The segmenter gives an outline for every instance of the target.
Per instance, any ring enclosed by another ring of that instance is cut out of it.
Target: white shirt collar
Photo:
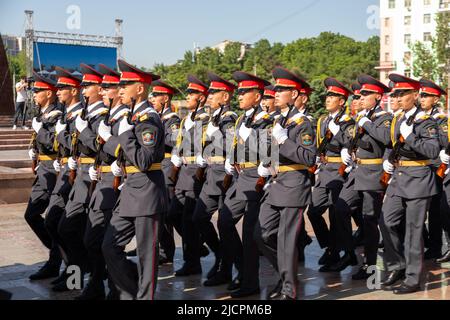
[[[332,114],[329,115],[333,118],[331,119],[333,119],[337,116],[340,111],[341,110],[338,110],[336,111]]]
[[[102,101],[98,101],[88,106],[87,110],[89,114],[95,107],[97,107],[100,103],[101,105]]]
[[[251,109],[250,109],[245,112],[246,116],[248,116],[252,115],[252,114],[254,110],[252,107]]]
[[[220,108],[219,108],[215,110],[213,114],[213,116],[215,116],[219,114],[220,110]]]
[[[110,114],[114,114],[116,110],[117,111],[122,105],[121,104],[117,104],[117,105],[112,108],[111,107]]]
[[[81,102],[77,102],[73,104],[68,107],[66,111],[68,113],[72,111],[75,107],[81,104]]]
[[[135,105],[134,110],[134,114],[136,114],[136,110],[138,110],[141,106],[147,102],[146,100],[143,101],[139,103],[140,104]]]
[[[415,107],[412,108],[412,109],[405,113],[405,117],[408,118],[414,114],[417,108]]]

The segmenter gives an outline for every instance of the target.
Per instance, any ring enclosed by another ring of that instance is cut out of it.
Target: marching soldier
[[[89,166],[95,162],[95,157],[97,149],[97,137],[99,122],[103,120],[108,110],[104,105],[102,101],[101,89],[102,75],[94,69],[84,64],[80,64],[81,71],[83,75],[83,79],[80,85],[82,88],[82,94],[86,100],[84,108],[75,120],[76,132],[69,136],[69,132],[65,131],[61,131],[58,135],[58,141],[61,143],[68,143],[65,141],[70,140],[71,152],[71,156],[68,160],[69,174],[69,180],[72,180],[74,175],[76,176],[74,181],[70,181],[73,185],[65,209],[65,213],[62,217],[58,227],[58,231],[67,248],[67,252],[69,265],[75,265],[79,267],[82,273],[88,272],[90,268],[88,261],[87,252],[83,240],[87,217],[87,211],[90,198],[89,193],[89,189],[91,182],[89,175]],[[69,290],[65,282],[61,282],[52,289],[55,291],[65,291]]]
[[[57,90],[53,81],[33,72],[35,82],[33,87],[34,97],[34,101],[39,109],[39,114],[33,118],[32,127],[34,131],[29,155],[33,163],[33,170],[36,175],[32,188],[31,195],[24,216],[26,221],[33,231],[44,245],[50,250],[49,259],[37,272],[29,276],[29,280],[40,280],[58,276],[62,260],[60,252],[57,244],[53,239],[46,227],[44,219],[42,215],[50,204],[50,199],[56,183],[56,172],[53,167],[53,163],[56,153],[54,146],[55,124],[62,117],[62,112],[56,108],[56,92]]]
[[[389,79],[395,83],[394,90],[398,96],[398,101],[403,111],[392,123],[391,132],[391,138],[394,148],[391,152],[399,151],[390,158],[395,157],[395,165],[388,160],[384,160],[383,167],[387,173],[392,175],[391,181],[386,192],[386,198],[382,208],[382,216],[380,223],[385,249],[384,261],[389,273],[386,279],[382,283],[385,290],[393,290],[397,294],[416,292],[420,289],[420,279],[423,263],[423,240],[422,235],[425,216],[430,204],[432,197],[438,193],[435,175],[429,161],[438,157],[440,149],[438,128],[434,120],[415,106],[419,96],[420,83],[414,80],[398,74],[390,74]],[[403,231],[399,230],[402,220],[405,220],[405,236],[402,235]],[[400,279],[405,279],[399,288],[393,288]]]
[[[211,221],[212,215],[223,206],[225,195],[225,191],[223,185],[225,174],[224,166],[226,154],[227,135],[230,136],[233,132],[237,116],[231,109],[230,103],[236,86],[231,83],[211,72],[207,73],[210,84],[208,91],[211,117],[205,132],[204,132],[202,153],[197,156],[198,172],[207,167],[206,181],[205,181],[194,211],[193,220],[198,227],[202,238],[215,255],[215,263],[211,270],[207,273],[207,279],[204,283],[205,286],[214,286],[227,283],[231,281],[232,273],[232,265],[224,265],[222,262],[222,246],[214,226]]]
[[[240,274],[230,284],[227,289],[233,291],[230,297],[237,298],[249,296],[259,293],[259,255],[257,245],[254,239],[254,230],[258,217],[261,194],[254,189],[258,179],[258,165],[261,160],[259,155],[262,145],[271,143],[266,130],[272,126],[273,118],[259,107],[265,87],[271,84],[269,82],[247,73],[239,71],[232,74],[232,78],[238,83],[239,106],[245,113],[237,120],[232,150],[227,156],[225,163],[225,170],[227,175],[238,173],[238,177],[226,194],[224,205],[219,212],[218,228],[221,240],[224,245],[224,254],[223,258],[228,265],[235,264]],[[235,226],[243,217],[242,243]]]
[[[442,257],[442,235],[441,212],[440,208],[442,192],[443,177],[437,176],[436,179],[439,189],[439,193],[432,197],[428,214],[428,231],[425,225],[424,228],[424,242],[428,248],[424,254],[424,260],[435,259]],[[439,128],[440,147],[444,150],[447,146],[447,116],[439,111],[438,104],[441,95],[445,94],[445,91],[433,82],[422,78],[420,81],[421,86],[420,95],[420,99],[421,109],[428,115],[435,120]],[[436,171],[442,162],[438,159],[433,161],[433,165]]]
[[[275,103],[275,96],[276,92],[274,90],[274,85],[270,85],[265,87],[263,97],[261,101],[261,107],[269,114],[274,117],[274,118],[279,116],[280,114],[278,109],[276,108]]]
[[[157,282],[159,242],[158,238],[160,217],[167,209],[168,200],[161,163],[164,158],[164,128],[158,113],[151,107],[147,100],[150,84],[159,77],[150,73],[144,72],[119,59],[118,64],[121,72],[119,93],[121,103],[131,106],[131,112],[120,120],[117,137],[112,137],[105,143],[104,150],[108,153],[115,149],[114,155],[120,159],[111,163],[111,170],[116,177],[125,176],[117,202],[111,219],[106,231],[102,247],[109,274],[120,295],[121,300],[137,299],[142,300],[153,300]],[[124,248],[136,236],[138,262],[137,266],[127,259]]]
[[[45,221],[47,229],[54,240],[58,245],[67,268],[69,264],[67,247],[58,231],[58,227],[61,219],[65,213],[65,209],[72,186],[69,181],[69,176],[68,159],[72,150],[71,141],[71,135],[76,132],[75,123],[75,119],[82,111],[82,105],[80,101],[80,86],[81,80],[66,70],[58,67],[55,68],[57,80],[57,94],[59,102],[64,106],[64,117],[56,123],[55,129],[54,144],[57,150],[57,154],[53,166],[57,174],[57,179],[56,184],[51,196],[48,212]],[[58,278],[50,283],[58,287],[63,287],[69,275],[64,271]],[[67,132],[67,134],[60,134],[63,132]],[[64,135],[65,139],[61,139]]]
[[[271,183],[267,188],[265,198],[262,202],[255,234],[260,249],[278,272],[280,279],[276,289],[269,294],[269,299],[292,300],[297,299],[297,284],[298,252],[296,246],[301,227],[304,211],[311,202],[311,185],[309,177],[308,168],[315,164],[316,156],[315,136],[312,124],[306,116],[294,106],[300,90],[305,87],[305,82],[287,70],[277,67],[273,72],[276,83],[275,105],[281,110],[281,115],[273,128],[272,135],[279,147],[279,164],[272,163],[270,168],[261,163],[258,168],[258,174],[265,178],[272,176]]]
[[[311,223],[321,248],[326,249],[318,263],[323,266],[318,271],[325,272],[331,271],[330,266],[337,262],[340,258],[337,246],[337,240],[335,214],[335,205],[344,182],[344,178],[338,171],[342,164],[341,153],[342,149],[345,149],[352,133],[354,121],[349,116],[345,115],[345,104],[351,91],[344,86],[341,82],[333,78],[327,78],[324,83],[327,89],[326,106],[328,114],[320,118],[317,123],[317,145],[319,149],[324,149],[320,157],[320,165],[316,181],[312,195],[312,201],[308,211],[308,217]],[[330,228],[328,228],[323,216],[327,208],[329,213]],[[352,257],[352,265],[357,264],[356,257]]]
[[[171,201],[169,213],[169,220],[175,227],[177,231],[181,229],[181,234],[183,242],[183,253],[184,263],[182,267],[175,272],[175,276],[185,276],[199,274],[202,272],[200,261],[200,249],[201,245],[199,229],[195,224],[193,220],[193,216],[196,204],[198,198],[202,187],[203,181],[199,180],[196,174],[198,167],[196,160],[196,155],[199,151],[199,147],[203,133],[210,118],[204,107],[208,93],[208,86],[194,76],[190,75],[188,77],[189,84],[187,91],[187,106],[189,113],[181,122],[175,150],[172,155],[171,161],[175,167],[172,171],[172,180],[176,179],[174,175],[178,175],[175,187],[175,196]]]
[[[153,87],[150,100],[155,110],[159,113],[165,129],[165,156],[162,162],[162,168],[164,175],[168,195],[169,203],[170,203],[174,196],[174,184],[170,179],[170,175],[173,169],[173,165],[171,161],[172,150],[175,145],[181,121],[177,113],[172,110],[171,100],[177,90],[171,86],[160,80],[156,80],[151,83]],[[167,212],[162,215],[160,234],[160,251],[159,264],[172,263],[175,252],[175,244],[172,224],[168,221],[167,217],[168,213]]]
[[[380,104],[384,93],[388,92],[389,88],[377,80],[367,75],[362,75],[357,78],[361,86],[361,101],[365,111],[358,116],[356,126],[353,130],[354,136],[350,147],[342,151],[342,162],[351,166],[352,156],[356,163],[353,185],[342,189],[336,204],[336,219],[340,237],[343,241],[340,249],[345,250],[345,255],[336,263],[329,268],[333,271],[342,271],[355,260],[354,243],[352,238],[351,213],[361,205],[362,209],[364,229],[364,262],[358,272],[351,277],[355,280],[366,279],[371,275],[367,273],[368,267],[376,265],[379,239],[378,221],[380,217],[384,194],[384,188],[380,182],[382,171],[383,158],[386,149],[390,143],[390,131],[392,116],[383,110]]]
[[[99,72],[103,74],[101,86],[102,88],[103,104],[109,109],[106,118],[100,121],[98,132],[96,163],[89,168],[89,176],[91,180],[91,190],[95,187],[91,197],[88,209],[88,217],[84,237],[84,242],[88,255],[90,266],[90,271],[89,283],[85,287],[81,295],[75,298],[78,300],[101,300],[105,299],[105,292],[103,280],[106,278],[106,266],[101,249],[106,228],[111,218],[113,209],[117,199],[116,193],[113,189],[113,184],[114,176],[111,171],[111,165],[115,159],[114,155],[115,150],[105,150],[104,146],[113,136],[118,139],[119,120],[130,110],[126,106],[120,103],[119,94],[119,89],[120,75],[113,70],[102,64],[99,64]],[[115,288],[110,281],[109,285],[110,289],[108,299],[117,299],[117,293]],[[84,130],[91,130],[88,127]],[[88,134],[83,131],[83,134]]]

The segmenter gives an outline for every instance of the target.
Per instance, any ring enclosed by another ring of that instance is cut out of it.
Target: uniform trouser
[[[442,192],[441,192],[431,198],[430,207],[428,211],[428,233],[425,227],[424,230],[424,241],[427,241],[427,246],[431,252],[441,252],[442,244],[442,231],[441,214],[440,210],[441,202]]]
[[[135,217],[120,217],[119,206],[117,203],[114,212],[106,231],[102,247],[109,274],[114,284],[120,293],[120,300],[153,300],[156,288],[158,271],[159,231],[160,215],[156,214],[151,216]],[[132,239],[136,235],[137,253],[137,265],[126,257],[125,247]]]
[[[254,236],[259,248],[279,274],[283,284],[282,293],[294,299],[297,297],[297,289],[298,251],[296,247],[297,240],[300,233],[301,226],[303,223],[303,213],[305,208],[286,208],[273,206],[265,202],[261,206],[258,221],[255,230]]]
[[[103,280],[107,277],[105,260],[101,249],[107,226],[108,225],[112,215],[112,209],[108,209],[98,210],[90,209],[88,215],[84,237],[84,244],[87,251],[88,262],[89,262],[91,272],[89,282],[91,286],[97,286],[103,288]]]
[[[168,217],[168,212],[164,212],[161,216],[159,240],[160,240],[160,249],[167,259],[172,260],[174,256],[175,252],[175,246],[174,235],[173,230],[174,228]],[[169,201],[169,206],[174,196],[174,186],[167,185],[167,190]]]
[[[356,191],[351,188],[343,188],[337,201],[336,206],[336,228],[338,236],[340,250],[350,251],[354,250],[352,235],[351,213],[362,205],[364,236],[364,245],[365,263],[369,265],[376,265],[379,239],[380,235],[378,224],[382,208],[384,192],[380,191]]]
[[[443,186],[443,191],[441,196],[440,209],[440,214],[441,224],[447,238],[447,244],[448,248],[446,249],[450,249],[450,241],[449,237],[450,233],[450,183],[447,183],[449,184]]]
[[[219,216],[218,225],[220,237],[223,244],[223,259],[228,266],[234,263],[240,274],[241,281],[241,289],[254,289],[259,288],[259,254],[257,245],[254,236],[254,231],[258,218],[260,203],[259,201],[248,201],[238,200],[234,197],[232,198],[226,197],[223,208],[219,212]],[[243,216],[242,237],[242,243],[236,228],[236,225]]]
[[[26,115],[24,112],[25,106],[25,102],[16,102],[15,111],[13,122],[14,125],[18,125],[17,124],[20,117],[22,120],[22,126],[24,126],[25,125]]]
[[[49,192],[38,190],[32,190],[32,196],[29,200],[27,208],[24,215],[26,221],[33,231],[35,233],[45,247],[46,246],[50,251],[49,254],[49,263],[58,267],[61,265],[62,260],[60,251],[56,242],[54,242],[50,234],[45,225],[45,220],[43,214],[49,205],[50,201],[50,196]]]
[[[58,247],[61,253],[61,255],[67,267],[69,263],[67,253],[67,248],[62,238],[58,232],[58,228],[60,221],[63,216],[65,212],[65,208],[68,198],[68,194],[63,195],[54,193],[51,196],[50,201],[45,219],[45,225],[53,241]]]
[[[195,209],[193,218],[194,222],[198,227],[201,235],[202,240],[205,241],[209,248],[214,252],[216,256],[220,255],[220,243],[218,235],[211,220],[212,217],[215,212],[223,207],[224,197],[223,195],[208,195],[202,191],[197,201]]]
[[[397,196],[387,196],[382,207],[382,216],[380,220],[380,227],[383,237],[385,248],[384,260],[387,270],[389,271],[406,269],[406,278],[405,283],[411,286],[419,285],[423,262],[423,239],[422,234],[425,217],[431,201],[431,197],[415,199],[407,199]],[[404,242],[403,239],[403,221],[404,223]]]
[[[335,249],[334,247],[336,243],[335,216],[335,205],[342,187],[331,188],[315,187],[312,193],[312,203],[309,207],[308,213],[308,217],[310,221],[317,239],[321,248],[326,248]],[[329,230],[323,215],[328,208],[330,227]]]
[[[197,199],[195,191],[184,191],[179,189],[175,189],[175,195],[171,202],[169,212],[169,221],[173,224],[175,228],[182,236],[183,248],[183,256],[185,263],[189,266],[200,266],[200,235],[198,227],[193,223],[193,216]]]
[[[61,218],[58,227],[58,232],[64,243],[67,249],[68,261],[69,265],[78,265],[83,272],[87,272],[89,267],[87,257],[87,251],[84,245],[83,238],[84,240],[84,233],[86,225],[87,216],[85,204],[73,201],[69,201],[66,206],[65,213]]]

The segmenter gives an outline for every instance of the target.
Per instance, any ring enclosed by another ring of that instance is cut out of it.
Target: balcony
[[[380,70],[395,70],[396,68],[396,62],[394,61],[382,61],[379,66],[375,67],[375,69]]]

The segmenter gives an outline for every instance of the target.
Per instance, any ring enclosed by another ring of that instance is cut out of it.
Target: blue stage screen
[[[45,70],[50,72],[54,70],[55,66],[58,66],[70,71],[80,71],[79,63],[84,63],[97,69],[99,63],[102,63],[116,70],[117,52],[116,48],[110,48],[90,46],[72,45],[35,42],[33,45],[34,54],[33,69],[36,71],[41,71]]]

